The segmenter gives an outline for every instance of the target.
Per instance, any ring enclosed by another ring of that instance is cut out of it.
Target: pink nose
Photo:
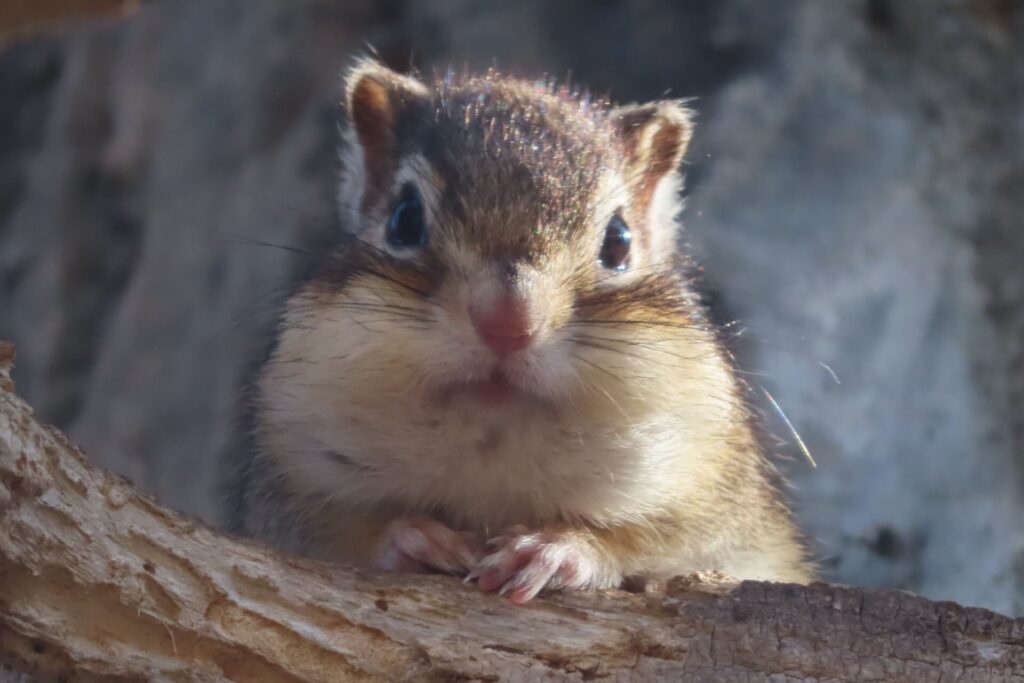
[[[518,298],[506,296],[484,310],[471,309],[470,316],[474,327],[482,342],[499,356],[504,357],[529,346],[533,339],[530,322],[524,303]]]

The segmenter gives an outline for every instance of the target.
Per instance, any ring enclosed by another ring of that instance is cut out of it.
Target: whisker
[[[253,246],[257,246],[280,249],[289,252],[311,257],[317,255],[313,252],[303,248],[284,244],[276,243],[225,232],[219,230],[211,229],[210,232],[228,237],[235,241],[222,241],[221,244],[235,244]]]
[[[622,378],[616,375],[606,368],[601,367],[601,366],[577,353],[572,353],[571,356],[577,360],[606,375],[617,382],[621,382]]]
[[[625,419],[630,420],[632,419],[613,396],[604,388],[591,382],[584,382],[589,386],[605,395],[608,399],[619,411]],[[596,369],[604,370],[588,360],[575,355],[574,357]],[[618,378],[614,378],[618,381]]]
[[[808,448],[794,426],[770,392],[762,386],[761,390],[774,408],[792,434],[798,446],[813,468],[817,469],[817,465]]]

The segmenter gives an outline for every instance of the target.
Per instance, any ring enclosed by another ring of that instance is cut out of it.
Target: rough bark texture
[[[813,471],[799,458],[788,468],[801,522],[816,539],[829,579],[903,589],[1024,615],[1024,229],[1024,3],[1013,0],[559,0],[304,0],[155,0],[124,21],[104,21],[12,47],[0,54],[0,335],[19,343],[18,387],[43,418],[63,428],[104,467],[125,475],[169,506],[215,521],[214,477],[248,359],[258,353],[273,322],[274,299],[306,264],[296,253],[254,244],[265,242],[316,250],[333,228],[340,69],[370,44],[397,69],[414,63],[428,75],[449,65],[498,66],[527,75],[567,75],[621,101],[695,95],[699,121],[688,163],[687,229],[714,290],[718,317],[737,319],[744,367],[778,399],[820,463]],[[832,365],[843,383],[837,384],[818,361]],[[36,9],[62,0],[21,2]]]
[[[675,579],[664,593],[619,593],[563,595],[519,607],[449,578],[371,574],[279,557],[259,546],[230,539],[161,506],[122,479],[95,469],[60,432],[37,422],[28,406],[15,396],[8,372],[14,346],[0,343],[0,661],[42,680],[210,680],[265,681],[410,680],[636,680],[1005,681],[1024,679],[1024,623],[985,610],[933,602],[907,593],[816,584],[812,586]]]

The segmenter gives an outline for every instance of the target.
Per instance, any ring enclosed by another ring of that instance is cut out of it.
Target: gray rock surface
[[[756,392],[770,390],[813,452],[819,468],[808,467],[780,418],[769,415],[804,526],[817,538],[827,579],[896,587],[1024,615],[1024,168],[1024,8],[1009,0],[626,2],[416,2],[287,3],[265,0],[151,2],[132,20],[82,27],[0,52],[0,335],[19,343],[18,387],[44,417],[62,425],[102,464],[125,474],[175,507],[215,520],[214,477],[248,359],[262,348],[276,302],[309,257],[268,243],[317,252],[332,239],[340,67],[371,43],[392,66],[416,65],[426,71],[497,64],[516,73],[564,75],[622,100],[695,95],[701,123],[690,157],[687,238],[704,263],[718,318],[738,321],[735,347]]]

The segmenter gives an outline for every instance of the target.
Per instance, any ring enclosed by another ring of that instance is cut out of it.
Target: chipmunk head
[[[348,73],[345,98],[349,124],[340,199],[344,225],[355,237],[318,281],[318,295],[325,301],[343,298],[345,311],[359,324],[384,330],[372,344],[400,367],[409,366],[422,384],[444,394],[466,389],[478,398],[500,400],[523,391],[548,400],[566,396],[602,347],[620,351],[613,326],[675,319],[689,306],[673,267],[679,206],[679,166],[691,135],[690,113],[677,102],[666,101],[621,108],[546,83],[515,80],[491,72],[481,77],[445,78],[431,86],[366,61]],[[648,333],[635,328],[627,335],[632,342]]]

